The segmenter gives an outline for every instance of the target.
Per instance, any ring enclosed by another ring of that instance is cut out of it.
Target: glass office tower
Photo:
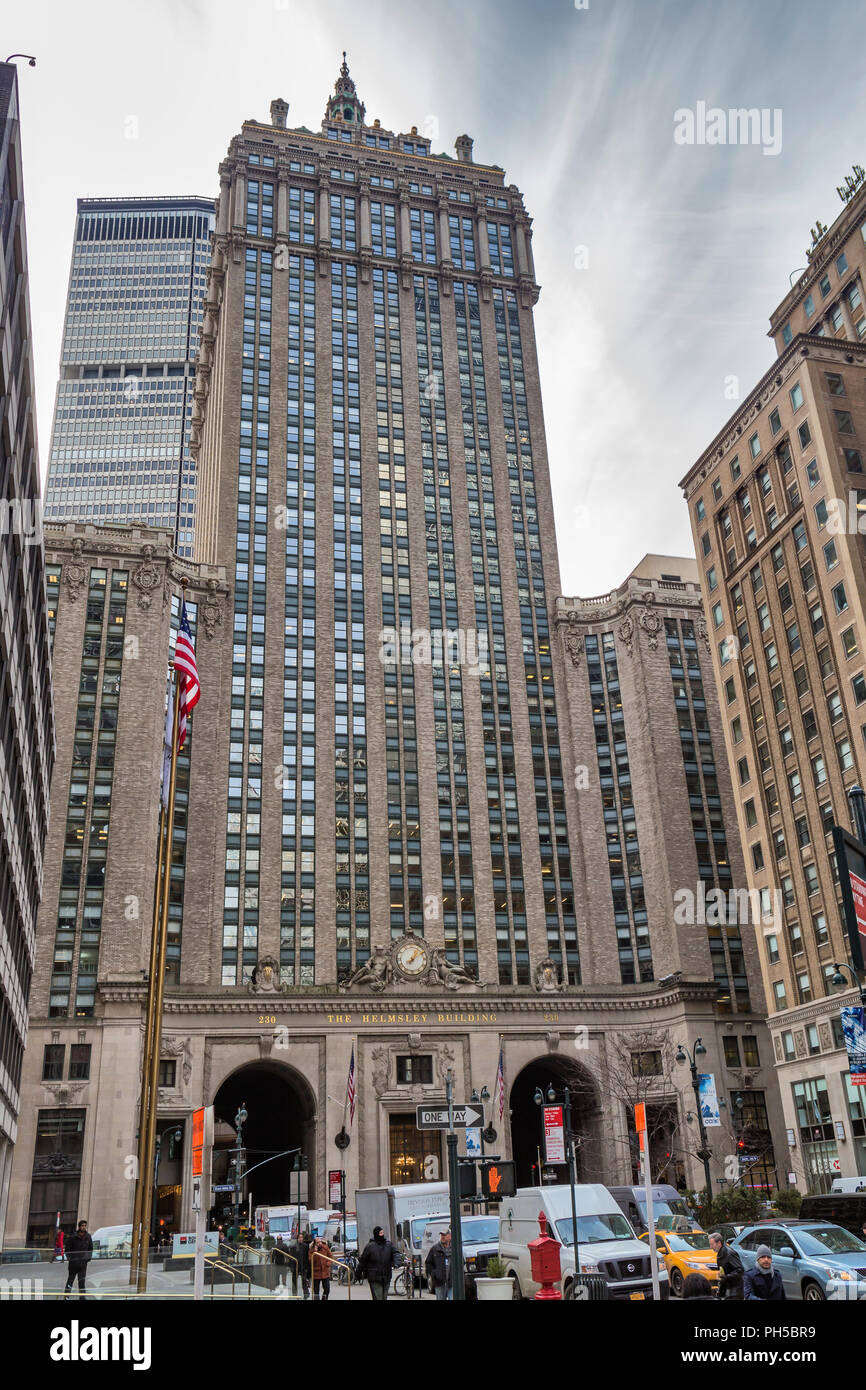
[[[196,471],[188,452],[193,373],[213,220],[213,203],[204,198],[79,199],[46,491],[47,520],[129,524],[137,522],[172,529],[178,554],[192,554],[195,519]]]

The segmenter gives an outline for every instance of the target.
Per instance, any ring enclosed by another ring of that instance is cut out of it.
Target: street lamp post
[[[675,1060],[680,1064],[689,1063],[699,1126],[701,1148],[698,1155],[703,1161],[708,1202],[712,1203],[713,1197],[710,1170],[710,1156],[701,1105],[699,1075],[696,1063],[697,1057],[706,1055],[706,1049],[698,1037],[692,1052],[687,1054],[682,1045],[678,1044]]]
[[[235,1117],[237,1140],[235,1151],[236,1155],[235,1165],[236,1197],[235,1207],[236,1211],[235,1224],[240,1234],[240,1214],[242,1186],[244,1173],[245,1153],[243,1142],[243,1127],[249,1117],[243,1101]]]
[[[574,1138],[572,1126],[571,1095],[569,1085],[564,1085],[563,1090],[563,1104],[566,1156],[568,1179],[570,1191],[573,1228],[574,1267],[574,1282],[576,1286],[580,1279],[578,1227],[576,1204],[576,1179],[574,1149]],[[558,1097],[552,1081],[547,1088],[547,1099],[551,1104]],[[534,1098],[537,1105],[543,1106],[545,1097],[540,1087],[536,1087]]]

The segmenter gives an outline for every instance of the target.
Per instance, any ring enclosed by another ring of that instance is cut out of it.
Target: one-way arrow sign
[[[434,1108],[422,1106],[417,1106],[417,1128],[422,1129],[449,1129],[448,1106]],[[453,1124],[455,1128],[473,1128],[484,1123],[483,1109],[471,1104],[453,1105]]]

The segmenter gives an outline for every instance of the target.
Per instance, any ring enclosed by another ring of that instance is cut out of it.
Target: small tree
[[[708,1202],[705,1188],[698,1196],[698,1203],[703,1226],[708,1230],[713,1223],[729,1222],[740,1223],[751,1223],[760,1217],[763,1205],[763,1198],[759,1190],[746,1187],[730,1187],[716,1194],[712,1202]]]
[[[786,1216],[798,1217],[804,1196],[796,1189],[791,1187],[782,1189],[774,1189],[772,1199],[779,1212]]]

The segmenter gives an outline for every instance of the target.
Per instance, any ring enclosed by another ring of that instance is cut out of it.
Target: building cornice
[[[844,207],[834,223],[816,244],[807,268],[770,316],[770,326],[767,336],[772,337],[811,284],[815,283],[825,266],[860,223],[866,211],[866,184],[862,184],[856,193]]]
[[[804,359],[813,358],[833,362],[842,357],[850,363],[857,361],[866,366],[866,344],[846,339],[831,339],[818,335],[799,334],[774,362],[749,395],[743,405],[731,418],[678,484],[687,499],[713,473],[727,453],[739,443],[748,425],[758,418],[790,377],[796,373]]]

